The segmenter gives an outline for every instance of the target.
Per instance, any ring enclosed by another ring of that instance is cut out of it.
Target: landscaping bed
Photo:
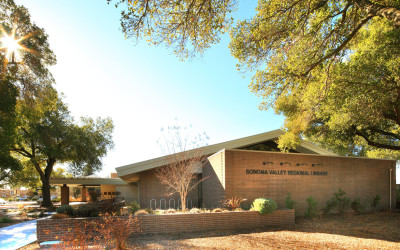
[[[136,247],[143,249],[231,249],[269,248],[270,249],[296,249],[300,248],[313,249],[322,248],[345,249],[400,249],[400,213],[388,212],[381,212],[379,213],[371,213],[360,215],[355,215],[347,214],[343,216],[332,215],[332,216],[314,218],[312,219],[301,217],[296,218],[296,224],[289,226],[271,226],[262,229],[248,230],[221,230],[206,232],[171,234],[143,235],[136,235],[132,236],[128,239],[129,249]],[[24,248],[25,250],[38,249],[38,244],[34,243]]]
[[[214,230],[229,229],[233,228],[238,229],[248,228],[252,229],[262,227],[268,225],[285,225],[294,224],[294,209],[287,209],[283,210],[277,210],[270,214],[261,215],[256,211],[234,211],[207,213],[192,213],[156,214],[136,216],[140,226],[138,233],[177,233]],[[92,232],[92,228],[86,225],[89,223],[101,223],[102,217],[96,218],[76,218],[54,219],[42,219],[37,221],[37,238],[39,242],[55,240],[59,239],[73,228],[77,227],[86,228]]]
[[[20,209],[14,208],[10,208],[12,209],[0,209],[0,228],[6,227],[11,225],[20,223],[36,219],[42,217],[44,212],[44,209],[36,208]]]

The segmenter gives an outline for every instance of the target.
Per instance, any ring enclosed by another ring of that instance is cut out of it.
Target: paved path
[[[6,227],[0,228],[0,250],[14,250],[33,242],[37,240],[36,231],[36,220],[33,220],[25,222],[16,224]]]

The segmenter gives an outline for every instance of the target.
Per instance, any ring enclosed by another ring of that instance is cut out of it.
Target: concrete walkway
[[[14,250],[31,243],[37,240],[36,231],[36,220],[32,220],[25,222],[21,223],[12,225],[7,227],[0,228],[0,250]]]

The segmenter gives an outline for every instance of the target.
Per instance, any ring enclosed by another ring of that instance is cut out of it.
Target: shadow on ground
[[[342,216],[338,215],[333,215],[325,217],[312,218],[312,219],[301,217],[296,218],[296,224],[292,226],[280,226],[251,230],[231,230],[175,234],[142,235],[138,236],[131,236],[129,242],[137,246],[147,248],[182,248],[186,249],[190,248],[194,249],[207,247],[210,248],[218,248],[219,241],[231,241],[233,245],[240,244],[240,248],[254,248],[266,246],[271,246],[288,248],[293,247],[303,247],[322,248],[336,246],[346,248],[348,242],[343,242],[343,238],[353,244],[369,244],[370,240],[375,240],[388,242],[388,244],[396,244],[400,242],[400,213],[390,212],[380,212],[378,213],[358,215],[348,214]],[[195,245],[189,240],[196,240]],[[310,237],[314,240],[306,239]]]

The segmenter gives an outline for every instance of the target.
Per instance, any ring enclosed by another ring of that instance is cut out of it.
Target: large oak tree
[[[80,124],[76,122],[70,114],[67,107],[58,96],[57,91],[48,85],[37,91],[35,98],[26,97],[18,100],[17,105],[17,139],[15,144],[10,148],[16,157],[22,158],[21,162],[25,163],[25,168],[34,169],[38,175],[42,184],[43,206],[51,206],[50,193],[50,185],[49,180],[52,174],[54,167],[58,163],[66,163],[70,165],[75,175],[88,175],[101,169],[101,158],[106,155],[107,151],[113,147],[112,136],[113,125],[110,118],[102,119],[81,118]]]
[[[32,23],[28,10],[22,6],[18,6],[11,0],[1,0],[0,3],[0,182],[8,177],[11,171],[21,169],[21,166],[18,160],[10,155],[10,148],[16,140],[16,101],[18,97],[27,95],[34,96],[37,88],[43,83],[49,84],[54,81],[47,67],[56,63],[55,56],[49,47],[46,33],[43,29]],[[18,45],[14,44],[9,45],[14,41],[18,42]]]

